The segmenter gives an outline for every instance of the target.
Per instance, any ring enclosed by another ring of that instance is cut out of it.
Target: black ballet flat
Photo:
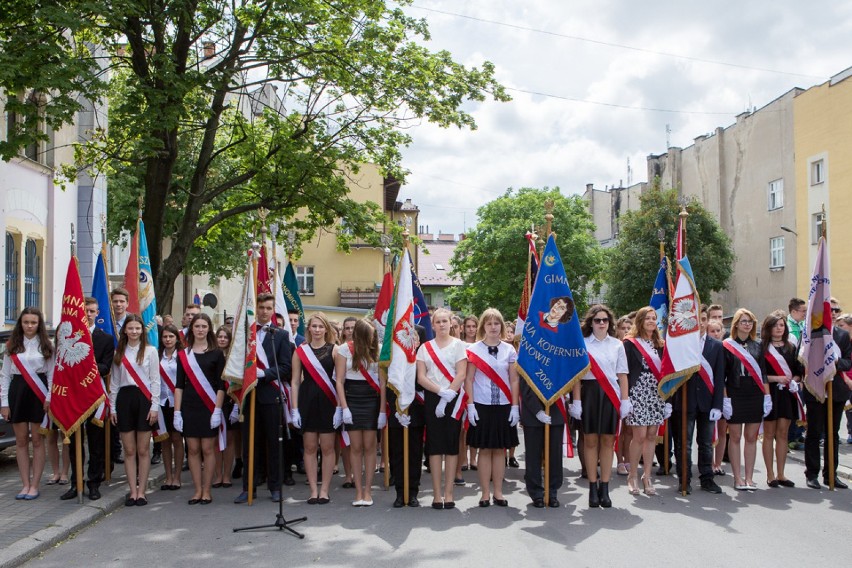
[[[200,499],[199,502],[199,504],[204,505],[208,505],[212,503],[212,499]]]
[[[490,502],[489,500],[480,500],[479,503],[479,507],[489,507],[491,503]]]
[[[307,504],[311,505],[315,505],[318,504],[319,500],[317,497],[312,497],[307,500]]]
[[[453,501],[449,501],[451,502],[444,502],[443,507],[445,509],[454,509],[455,507],[455,502]]]
[[[129,507],[134,506],[137,504],[135,498],[127,497],[124,503],[125,507]]]
[[[319,497],[317,500],[317,504],[322,505],[330,503],[330,498],[326,497]]]
[[[188,505],[195,505],[200,503],[201,501],[202,500],[198,498],[188,499]]]
[[[441,502],[433,502],[431,505],[432,508],[437,510],[441,510],[444,509],[444,504]]]
[[[507,507],[508,505],[508,501],[504,499],[501,499],[493,498],[493,503],[498,506],[503,507]]]
[[[148,504],[148,502],[146,498],[142,497],[141,498],[137,498],[135,501],[135,505],[138,506],[144,506]]]

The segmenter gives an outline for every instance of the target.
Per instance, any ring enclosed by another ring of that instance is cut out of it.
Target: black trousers
[[[410,496],[416,496],[420,485],[422,471],[423,451],[423,442],[424,426],[408,427],[409,437],[409,453],[408,457],[409,469],[409,482]],[[400,493],[404,490],[404,428],[389,427],[389,462],[396,490]]]
[[[527,492],[531,499],[540,499],[544,498],[543,473],[543,459],[545,431],[543,427],[535,427],[525,426],[523,430],[524,434],[525,456],[526,471],[524,477]],[[549,452],[549,497],[554,499],[563,482],[562,442],[564,425],[551,425],[550,429]]]
[[[241,427],[243,438],[243,461],[245,469],[245,473],[242,478],[243,491],[248,489],[248,465],[250,422],[253,418],[255,422],[255,446],[254,487],[257,487],[263,471],[267,472],[267,484],[270,491],[281,490],[281,481],[279,439],[279,431],[282,419],[282,411],[280,405],[274,404],[257,404],[255,408],[256,416],[252,416],[248,406],[245,406],[244,421]]]
[[[105,481],[105,428],[98,426],[88,419],[78,432],[85,433],[85,439],[81,445],[82,453],[82,463],[85,463],[86,455],[85,450],[87,444],[89,448],[89,459],[87,471],[87,481],[90,483],[99,483]],[[76,486],[77,473],[76,468],[76,443],[72,435],[70,447],[71,473],[70,481],[72,488]],[[117,431],[117,427],[111,426],[111,431]]]
[[[713,433],[716,423],[709,420],[709,413],[697,411],[693,413],[688,413],[686,420],[687,431],[686,438],[686,451],[687,483],[691,482],[692,476],[692,444],[694,436],[698,446],[698,469],[700,481],[713,479],[713,458],[714,452],[712,443]],[[680,477],[682,470],[681,458],[682,454],[682,421],[680,412],[674,412],[669,423],[674,440],[674,458],[676,465],[675,474]]]
[[[845,401],[833,402],[833,424],[829,427],[828,420],[827,404],[809,400],[806,404],[807,419],[808,423],[805,441],[805,474],[807,479],[817,478],[820,470],[820,441],[827,430],[834,437],[833,454],[835,473],[838,465],[838,458],[839,430]],[[829,446],[827,435],[824,449],[823,479],[828,479],[828,456]]]

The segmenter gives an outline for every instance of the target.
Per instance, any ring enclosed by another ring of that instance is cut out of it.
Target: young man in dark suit
[[[88,497],[92,500],[100,499],[101,495],[99,489],[100,483],[105,480],[105,431],[103,427],[95,424],[90,417],[80,431],[84,431],[89,449],[88,478],[87,484],[88,492]],[[99,310],[98,300],[89,296],[85,300],[85,308],[90,331],[92,336],[93,352],[101,376],[104,381],[110,372],[114,354],[114,344],[113,337],[94,326]],[[70,488],[59,497],[63,500],[69,500],[78,497],[76,481],[76,446],[72,442],[70,446],[72,469]],[[81,462],[85,463],[85,449],[83,454]]]
[[[675,394],[672,401],[673,412],[670,423],[674,440],[676,468],[675,472],[679,477],[682,472],[681,454],[682,418],[682,397],[686,392],[687,400],[687,411],[686,418],[687,434],[686,443],[687,493],[691,493],[692,441],[695,434],[698,445],[698,471],[702,490],[710,493],[721,494],[721,488],[714,482],[713,463],[713,430],[721,416],[725,384],[725,365],[724,348],[721,342],[710,337],[706,333],[708,318],[707,306],[702,306],[700,323],[701,327],[702,355],[707,368],[704,373],[695,373]],[[708,385],[707,380],[712,384],[712,390]]]
[[[564,476],[562,459],[563,435],[565,420],[557,405],[552,405],[549,416],[545,415],[544,405],[526,381],[521,380],[521,423],[524,432],[525,460],[526,468],[524,478],[527,492],[536,508],[550,507],[555,508],[560,506],[557,494],[562,485]],[[549,451],[549,498],[546,504],[544,498],[543,471],[543,459],[545,428],[550,428]]]

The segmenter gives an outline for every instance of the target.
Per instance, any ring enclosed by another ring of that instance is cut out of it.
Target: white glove
[[[474,404],[467,404],[467,408],[468,420],[471,426],[476,426],[479,417]]]
[[[515,427],[519,422],[520,418],[519,405],[512,405],[510,409],[509,420],[510,426]]]
[[[536,417],[540,422],[544,424],[549,425],[552,423],[552,418],[548,415],[542,410],[541,410],[536,413]]]
[[[798,392],[799,391],[799,387],[798,383],[794,380],[791,380],[788,386],[790,393],[794,394]]]
[[[411,417],[407,414],[401,414],[398,412],[396,412],[395,415],[401,426],[405,428],[408,428],[411,422]]]
[[[671,404],[670,403],[666,403],[664,407],[663,416],[664,420],[665,420],[671,417],[673,409]]]
[[[235,404],[229,416],[229,422],[232,424],[236,424],[239,420],[239,405]]]
[[[341,407],[336,407],[333,418],[333,427],[335,430],[341,427],[343,420],[343,412]]]
[[[353,423],[353,416],[351,411],[348,407],[343,409],[342,410],[342,420],[344,424],[347,424],[352,425]]]
[[[456,396],[456,392],[451,389],[447,388],[441,388],[438,394],[443,401],[449,402],[453,400]]]
[[[175,429],[180,432],[184,431],[183,430],[183,426],[182,411],[175,411],[174,414],[173,425]]]
[[[299,410],[294,408],[291,412],[291,423],[296,429],[301,429],[302,425],[302,421]]]
[[[712,422],[717,422],[722,416],[722,412],[718,409],[714,408],[710,410],[709,419]]]
[[[441,418],[445,416],[446,412],[446,407],[449,401],[443,399],[436,405],[435,413],[436,417]]]
[[[223,421],[223,413],[221,408],[215,408],[211,416],[210,421],[210,427],[214,429],[218,429],[221,425]]]
[[[266,377],[265,376],[265,370],[263,369],[258,369],[256,373],[256,375],[258,379]]]
[[[569,405],[568,410],[570,416],[576,420],[580,420],[582,416],[582,402],[579,400],[575,400]]]
[[[385,428],[387,424],[387,415],[385,412],[381,412],[378,416],[378,421],[377,430],[381,430]]]
[[[727,397],[723,398],[723,403],[722,414],[725,419],[728,420],[731,418],[733,412],[731,399]]]
[[[620,401],[620,416],[622,419],[627,417],[631,415],[633,411],[633,407],[632,403],[629,399],[625,399]]]
[[[768,394],[764,395],[763,406],[764,417],[768,416],[771,413],[773,405],[772,402],[771,395]]]

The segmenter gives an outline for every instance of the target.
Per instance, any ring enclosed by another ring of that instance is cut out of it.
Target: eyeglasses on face
[[[608,323],[610,319],[606,318],[593,318],[593,322],[597,324],[602,323]]]
[[[749,325],[754,324],[754,322],[753,320],[745,319],[740,319],[739,322],[740,324],[744,324]]]
[[[832,313],[841,313],[842,311],[842,309],[838,307],[832,307],[831,310]]]

